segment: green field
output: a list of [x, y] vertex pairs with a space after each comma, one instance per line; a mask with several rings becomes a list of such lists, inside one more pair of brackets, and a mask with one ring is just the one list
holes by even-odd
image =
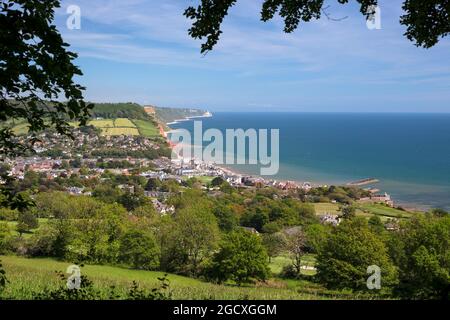
[[[14, 134], [17, 135], [23, 135], [28, 134], [29, 130], [29, 123], [23, 119], [18, 119], [20, 120], [14, 119], [16, 120], [9, 120], [0, 124], [0, 128], [4, 128], [6, 127], [11, 128]], [[48, 120], [44, 122], [48, 123]]]
[[17, 125], [13, 127], [13, 130], [14, 134], [18, 135], [27, 134], [29, 130], [29, 124], [24, 122], [24, 123], [17, 124]]
[[106, 136], [127, 135], [131, 135], [136, 136], [141, 135], [147, 137], [154, 137], [159, 135], [159, 130], [151, 121], [141, 120], [132, 120], [125, 118], [116, 118], [118, 119], [94, 120], [88, 123], [103, 130], [102, 131], [102, 134]]
[[[195, 176], [195, 179], [199, 181], [201, 184], [205, 184], [205, 185], [209, 184], [213, 181], [215, 177], [213, 176]], [[181, 178], [183, 179], [181, 180], [185, 180], [185, 181], [190, 179], [190, 178], [185, 176]]]
[[330, 203], [314, 203], [315, 210], [317, 215], [332, 214], [337, 214], [341, 211], [339, 211], [339, 206], [338, 204]]
[[105, 120], [93, 120], [88, 123], [88, 125], [91, 125], [100, 128], [113, 128], [114, 126], [114, 121], [109, 119]]
[[[358, 298], [346, 292], [336, 292], [328, 291], [319, 285], [307, 281], [272, 279], [263, 284], [239, 287], [234, 285], [218, 285], [194, 279], [170, 274], [168, 278], [170, 282], [170, 289], [174, 299], [193, 299], [197, 300], [212, 299], [247, 299], [251, 300], [258, 299], [266, 300], [271, 299], [341, 299]], [[63, 284], [54, 271], [60, 271], [65, 272], [70, 263], [57, 261], [52, 259], [30, 259], [12, 256], [0, 256], [3, 265], [10, 283], [6, 288], [3, 297], [17, 299], [32, 299], [32, 293], [48, 288], [55, 288]], [[123, 292], [131, 285], [132, 281], [136, 281], [144, 288], [153, 288], [159, 285], [157, 278], [164, 274], [159, 272], [131, 270], [126, 268], [94, 265], [87, 265], [82, 268], [82, 274], [86, 275], [93, 281], [97, 288], [107, 293], [110, 287], [114, 286]]]
[[117, 127], [121, 127], [136, 128], [136, 126], [133, 122], [126, 118], [119, 118], [114, 120], [114, 126]]
[[[333, 214], [334, 215], [340, 214], [340, 206], [342, 205], [335, 203], [314, 203], [315, 210], [317, 215]], [[356, 215], [361, 216], [366, 216], [371, 215], [366, 213], [361, 210], [357, 209], [356, 211]]]
[[[88, 122], [88, 125], [91, 125], [101, 129], [102, 131], [102, 135], [108, 136], [125, 135], [152, 137], [157, 137], [160, 133], [158, 127], [150, 121], [144, 120], [140, 120], [124, 118], [118, 118], [116, 119], [112, 119], [92, 120]], [[15, 134], [19, 135], [28, 133], [28, 124], [24, 121], [17, 121], [12, 125], [12, 129]], [[70, 125], [74, 127], [78, 127], [80, 123], [74, 122], [69, 122]]]
[[[30, 230], [30, 232], [26, 233], [23, 234], [22, 237], [27, 238], [31, 237], [33, 233], [43, 226], [48, 223], [49, 219], [45, 218], [38, 218], [38, 221], [39, 225], [37, 229]], [[16, 231], [16, 229], [18, 222], [16, 221], [7, 221], [6, 223], [12, 231], [14, 235], [15, 235], [19, 236], [19, 232]]]
[[[394, 208], [389, 207], [382, 204], [368, 204], [356, 203], [355, 205], [357, 209], [355, 215], [369, 218], [374, 215], [376, 215], [380, 217], [382, 221], [386, 221], [390, 218], [400, 218], [402, 219], [411, 217], [416, 213], [404, 211]], [[340, 206], [339, 204], [329, 203], [314, 203], [315, 210], [317, 215], [334, 214], [340, 214], [339, 210]]]
[[96, 127], [102, 129], [102, 135], [108, 136], [127, 135], [137, 136], [141, 134], [140, 133], [136, 126], [133, 122], [126, 118], [119, 118], [115, 119], [93, 120], [87, 123]]
[[138, 136], [139, 134], [139, 132], [137, 128], [127, 128], [119, 127], [121, 128], [114, 127], [116, 128], [103, 128], [102, 131], [102, 135], [109, 136], [127, 135]]
[[358, 208], [363, 211], [367, 213], [378, 215], [387, 219], [388, 218], [408, 218], [413, 217], [414, 213], [404, 211], [394, 208], [388, 207], [384, 205], [380, 204], [358, 204]]
[[160, 133], [159, 128], [149, 121], [139, 120], [133, 119], [134, 124], [137, 126], [139, 131], [142, 136], [149, 137], [154, 137], [159, 136]]

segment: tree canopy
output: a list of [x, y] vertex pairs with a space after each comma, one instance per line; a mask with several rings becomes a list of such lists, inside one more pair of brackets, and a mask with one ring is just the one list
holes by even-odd
[[[404, 13], [400, 18], [400, 23], [406, 27], [405, 36], [419, 47], [430, 48], [437, 44], [441, 38], [447, 36], [450, 32], [450, 4], [448, 0], [425, 1], [421, 0], [405, 0], [402, 7]], [[194, 21], [188, 33], [195, 39], [206, 40], [201, 47], [201, 52], [205, 53], [213, 49], [218, 42], [221, 34], [221, 26], [231, 7], [236, 4], [238, 0], [201, 0], [201, 4], [196, 8], [192, 6], [186, 9], [185, 16]], [[285, 22], [284, 32], [290, 33], [296, 30], [302, 22], [308, 22], [314, 19], [319, 19], [322, 15], [326, 15], [324, 4], [324, 0], [265, 0], [262, 5], [261, 20], [266, 22], [274, 18], [278, 13]], [[378, 0], [356, 0], [360, 5], [360, 12], [368, 18], [374, 14], [372, 6], [377, 5]], [[341, 4], [347, 4], [350, 0], [336, 0]]]
[[206, 276], [221, 283], [229, 280], [233, 280], [238, 284], [249, 283], [255, 280], [266, 280], [270, 273], [268, 265], [268, 256], [266, 251], [259, 236], [242, 229], [228, 233], [221, 243], [219, 249], [214, 255], [209, 266], [206, 269]]
[[401, 232], [394, 234], [391, 240], [390, 248], [392, 257], [399, 270], [399, 277], [400, 283], [396, 290], [397, 294], [405, 298], [422, 299], [441, 299], [450, 300], [450, 215], [440, 217], [438, 216], [428, 215], [426, 216], [417, 216], [412, 219], [401, 224]]
[[[45, 1], [37, 0], [2, 0], [0, 6], [0, 120], [5, 122], [17, 119], [26, 119], [29, 126], [29, 133], [34, 134], [46, 128], [54, 127], [60, 134], [70, 134], [67, 118], [86, 124], [91, 106], [84, 103], [82, 93], [84, 88], [74, 82], [74, 77], [83, 75], [81, 71], [73, 62], [77, 55], [67, 50], [68, 44], [64, 42], [61, 35], [53, 23], [56, 8], [60, 7], [60, 1], [56, 0]], [[6, 126], [0, 130], [0, 153], [18, 153], [27, 146], [18, 144], [14, 134], [10, 127]], [[30, 143], [34, 142], [37, 138], [33, 138]]]
[[397, 281], [397, 277], [396, 268], [390, 260], [387, 250], [382, 240], [375, 234], [370, 231], [367, 221], [362, 218], [359, 217], [348, 220], [344, 220], [338, 227], [334, 229], [317, 258], [317, 279], [329, 288], [338, 289], [346, 288], [361, 291], [367, 290], [366, 282], [367, 278], [367, 267], [375, 265], [381, 269], [381, 274], [382, 278], [381, 283], [383, 290], [389, 290]]

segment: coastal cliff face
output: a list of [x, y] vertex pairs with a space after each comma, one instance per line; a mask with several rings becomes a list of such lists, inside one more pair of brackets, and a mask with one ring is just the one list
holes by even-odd
[[154, 107], [154, 113], [158, 119], [162, 122], [166, 124], [178, 120], [193, 117], [210, 116], [210, 113], [208, 111], [199, 109], [190, 109], [186, 108], [182, 109], [174, 108], [168, 108]]
[[156, 113], [155, 107], [153, 106], [144, 106], [144, 111], [149, 115], [154, 116]]

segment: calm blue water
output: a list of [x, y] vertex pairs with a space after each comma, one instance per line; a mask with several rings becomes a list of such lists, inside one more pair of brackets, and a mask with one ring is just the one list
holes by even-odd
[[[280, 129], [280, 170], [275, 179], [303, 181], [309, 181], [315, 183], [342, 184], [359, 179], [373, 177], [381, 181], [373, 186], [390, 193], [399, 204], [420, 207], [439, 207], [450, 209], [450, 114], [373, 114], [289, 113], [215, 113], [213, 117], [202, 119], [204, 129], [215, 128], [222, 130], [242, 128], [269, 129]], [[245, 173], [256, 174], [258, 168], [251, 166], [238, 166], [237, 170]], [[192, 130], [194, 122], [190, 121], [172, 125], [171, 127]]]

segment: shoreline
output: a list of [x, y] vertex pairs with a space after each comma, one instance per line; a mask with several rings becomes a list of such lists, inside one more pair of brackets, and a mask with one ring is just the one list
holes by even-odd
[[[236, 168], [233, 168], [226, 164], [221, 164], [209, 163], [207, 164], [219, 169], [226, 174], [230, 176], [240, 176], [243, 178], [250, 178], [261, 179], [269, 183], [274, 182], [283, 184], [288, 183], [293, 183], [297, 185], [301, 189], [303, 184], [308, 184], [314, 188], [335, 186], [344, 187], [353, 187], [361, 189], [366, 189], [362, 186], [356, 186], [348, 185], [348, 183], [343, 182], [339, 183], [335, 183], [307, 181], [302, 181], [295, 179], [278, 179], [274, 176], [269, 178], [266, 176], [262, 176], [258, 174], [246, 172], [242, 170], [236, 170]], [[393, 208], [400, 208], [400, 207], [409, 212], [419, 212], [424, 213], [428, 211], [433, 208], [433, 206], [395, 199], [393, 199], [395, 204]], [[385, 192], [381, 190], [379, 193], [381, 194]]]
[[[306, 181], [302, 181], [295, 179], [279, 179], [274, 176], [272, 177], [262, 176], [258, 174], [246, 172], [245, 170], [238, 170], [226, 164], [221, 164], [209, 163], [207, 164], [219, 169], [229, 176], [239, 176], [243, 177], [261, 179], [267, 182], [274, 182], [283, 184], [288, 183], [294, 183], [301, 189], [303, 184], [308, 184], [314, 188], [323, 187], [337, 186], [342, 187], [354, 187], [360, 189], [367, 189], [362, 186], [352, 186], [345, 182], [336, 183], [322, 182]], [[410, 212], [419, 212], [424, 213], [428, 211], [434, 207], [432, 205], [416, 203], [415, 202], [399, 200], [394, 198], [394, 208], [402, 208]], [[381, 190], [376, 194], [381, 194], [385, 192]], [[381, 182], [378, 180], [374, 184]]]
[[[369, 187], [382, 181], [372, 177], [358, 180], [351, 180], [329, 183], [331, 182], [325, 181], [319, 182], [311, 180], [307, 181], [301, 181], [297, 179], [276, 178], [275, 176], [269, 178], [255, 173], [250, 173], [247, 171], [234, 168], [226, 164], [210, 164], [220, 169], [227, 174], [231, 176], [239, 176], [253, 178], [262, 179], [268, 182], [275, 181], [279, 183], [287, 183], [291, 182], [297, 184], [301, 188], [303, 184], [307, 183], [313, 187], [332, 186], [351, 187], [351, 186], [362, 189], [366, 189], [363, 187]], [[396, 197], [395, 202], [395, 207], [401, 207], [408, 211], [417, 212], [425, 212], [434, 207], [433, 205], [429, 204], [413, 203], [415, 202], [399, 200]], [[203, 118], [209, 118], [214, 115], [208, 112], [203, 115], [197, 116], [186, 117], [182, 119], [178, 119], [166, 124], [166, 125], [170, 130], [166, 132], [166, 134], [174, 129], [169, 125], [177, 124]], [[173, 145], [168, 138], [168, 141], [171, 145], [171, 149], [173, 149]], [[385, 191], [380, 190], [380, 194]]]
[[[269, 179], [266, 177], [257, 174], [253, 174], [232, 168], [231, 168], [225, 164], [218, 165], [214, 165], [231, 175], [234, 175], [262, 179], [266, 181], [275, 181], [281, 183], [287, 183], [291, 182], [297, 184], [300, 188], [305, 183], [309, 184], [315, 188], [327, 186], [351, 187], [355, 187], [361, 189], [365, 189], [366, 184], [362, 185], [350, 185], [344, 182], [340, 183], [317, 182], [311, 181], [301, 181], [294, 179], [289, 180], [283, 179], [278, 179], [275, 177]], [[427, 205], [405, 201], [393, 199], [395, 203], [395, 208], [401, 207], [407, 211], [412, 212], [420, 212], [424, 213], [428, 211], [434, 207], [431, 205]], [[377, 179], [373, 179], [376, 180], [375, 184], [381, 181]], [[380, 190], [380, 191], [376, 193], [383, 193], [384, 191]]]

